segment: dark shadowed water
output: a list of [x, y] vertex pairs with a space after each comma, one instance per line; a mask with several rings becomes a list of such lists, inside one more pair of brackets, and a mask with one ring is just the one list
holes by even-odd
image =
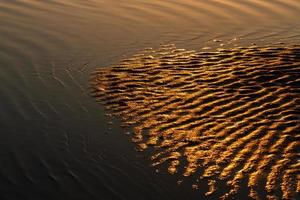
[[89, 83], [90, 73], [98, 67], [111, 65], [147, 47], [156, 47], [163, 43], [173, 43], [182, 48], [199, 50], [205, 47], [210, 48], [240, 46], [247, 46], [253, 43], [260, 45], [279, 43], [288, 45], [300, 44], [300, 1], [296, 0], [251, 1], [233, 0], [218, 0], [214, 1], [196, 0], [169, 0], [163, 1], [127, 0], [0, 0], [0, 176], [0, 199], [8, 200], [97, 199], [146, 199], [202, 199], [200, 194], [191, 188], [189, 184], [178, 187], [176, 181], [181, 177], [169, 176], [165, 171], [157, 173], [155, 169], [151, 168], [147, 153], [140, 153], [135, 150], [135, 146], [115, 119], [111, 125], [103, 109], [89, 94]]

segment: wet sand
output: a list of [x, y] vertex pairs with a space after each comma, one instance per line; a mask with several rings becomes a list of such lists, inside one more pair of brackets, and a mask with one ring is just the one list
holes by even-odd
[[[174, 45], [163, 45], [155, 50], [150, 48], [113, 66], [105, 68], [99, 68], [92, 74], [92, 95], [117, 117], [121, 118], [125, 126], [133, 129], [132, 138], [142, 152], [148, 149], [152, 154], [152, 165], [161, 170], [166, 170], [171, 174], [180, 174], [178, 184], [192, 176], [193, 182], [192, 187], [210, 197], [224, 199], [238, 199], [241, 192], [246, 190], [251, 199], [295, 199], [299, 197], [300, 184], [299, 173], [300, 166], [299, 157], [300, 144], [299, 140], [300, 116], [300, 49], [299, 45], [286, 46], [279, 44], [268, 46], [260, 46], [237, 47], [226, 49], [219, 49], [209, 52], [179, 49]], [[210, 186], [206, 192], [200, 186], [204, 183]]]
[[[184, 151], [174, 140], [169, 143], [179, 150], [180, 156], [165, 162], [161, 159], [172, 155], [167, 152], [151, 161], [151, 157], [170, 148], [153, 148], [147, 143], [151, 136], [141, 124], [133, 124], [129, 128], [121, 129], [119, 120], [123, 114], [112, 118], [113, 123], [107, 123], [112, 119], [104, 114], [123, 108], [128, 112], [139, 113], [121, 105], [106, 111], [90, 95], [90, 74], [101, 66], [109, 69], [102, 69], [104, 74], [109, 72], [111, 66], [139, 52], [156, 56], [152, 60], [148, 58], [127, 62], [130, 69], [133, 62], [137, 62], [143, 65], [147, 62], [160, 62], [155, 52], [142, 52], [145, 47], [159, 48], [160, 44], [176, 44], [176, 48], [184, 48], [190, 50], [201, 50], [211, 54], [212, 60], [207, 54], [199, 55], [189, 64], [198, 67], [201, 55], [210, 75], [200, 71], [178, 70], [168, 71], [168, 63], [164, 64], [165, 69], [148, 77], [142, 76], [137, 78], [161, 85], [162, 91], [171, 91], [156, 99], [160, 94], [159, 89], [153, 99], [155, 113], [163, 114], [159, 111], [167, 101], [177, 114], [183, 116], [181, 120], [168, 115], [169, 110], [159, 119], [162, 124], [157, 127], [167, 136], [172, 129], [182, 126], [184, 135], [189, 130], [198, 130], [209, 136], [214, 134], [206, 131], [215, 131], [216, 136], [223, 127], [227, 127], [230, 135], [239, 133], [235, 130], [243, 129], [246, 134], [252, 131], [245, 128], [253, 121], [242, 123], [243, 112], [253, 105], [242, 104], [259, 94], [267, 100], [260, 100], [264, 110], [269, 99], [274, 97], [266, 95], [269, 91], [265, 86], [253, 87], [247, 82], [235, 82], [235, 86], [230, 86], [230, 81], [247, 80], [247, 75], [231, 72], [239, 69], [227, 68], [223, 62], [218, 72], [217, 62], [228, 55], [224, 53], [214, 53], [215, 49], [222, 48], [236, 52], [236, 59], [244, 63], [246, 58], [239, 58], [238, 52], [247, 51], [251, 43], [257, 44], [260, 51], [264, 46], [280, 42], [279, 47], [292, 49], [294, 44], [300, 44], [300, 0], [183, 0], [42, 0], [0, 0], [0, 7], [0, 153], [0, 200], [130, 200], [134, 199], [147, 200], [217, 199], [237, 185], [241, 186], [238, 191], [239, 199], [250, 199], [248, 182], [247, 178], [236, 184], [225, 184], [237, 173], [227, 172], [233, 176], [222, 181], [216, 173], [229, 165], [227, 160], [220, 159], [221, 165], [217, 164], [215, 156], [204, 167], [198, 166], [205, 161], [196, 161], [196, 153], [191, 153], [191, 165], [195, 162], [196, 167], [188, 167], [191, 176], [183, 178], [188, 165], [184, 152], [199, 151], [192, 148], [221, 145], [222, 137], [203, 137], [203, 143], [184, 141], [190, 147], [190, 151]], [[188, 110], [201, 109], [210, 113], [202, 118], [196, 119], [193, 126], [189, 120]], [[276, 178], [276, 196], [282, 197], [281, 184], [283, 179], [287, 180], [290, 175], [283, 176], [283, 170], [278, 167], [279, 182]], [[130, 142], [133, 127], [140, 128], [142, 138], [135, 143]], [[230, 116], [226, 122], [222, 114], [222, 108], [238, 116], [236, 125]], [[209, 195], [204, 195], [209, 189], [208, 183], [213, 184], [215, 179], [216, 191]], [[145, 106], [142, 100], [133, 95], [134, 106]], [[141, 95], [152, 95], [154, 85], [149, 85], [149, 91], [141, 90]], [[217, 152], [226, 152], [223, 147], [235, 142], [234, 138], [224, 143]], [[211, 176], [197, 181], [206, 169], [211, 172]], [[294, 139], [289, 134], [285, 134], [284, 147]], [[178, 93], [178, 100], [171, 96], [182, 87], [186, 87], [183, 92]], [[292, 108], [288, 108], [282, 115], [294, 115], [289, 109], [297, 109], [298, 104]], [[247, 173], [243, 173], [247, 177], [257, 168], [250, 165]], [[178, 83], [194, 73], [196, 77], [191, 76], [190, 83]], [[120, 72], [116, 71], [116, 80], [107, 79], [105, 83], [112, 83], [118, 80]], [[189, 101], [184, 97], [184, 93], [197, 96]], [[175, 56], [175, 62], [179, 63], [174, 53], [166, 49], [161, 51]], [[280, 97], [287, 94], [272, 86]], [[146, 110], [139, 115], [148, 120], [155, 116], [145, 116]], [[238, 171], [244, 167], [245, 161], [233, 169]], [[135, 88], [137, 84], [148, 84], [141, 82], [135, 82], [127, 87]], [[240, 147], [227, 157], [235, 158]], [[248, 73], [259, 73], [255, 68], [249, 67]], [[149, 77], [162, 77], [161, 84]], [[273, 80], [269, 73], [264, 73], [267, 81]], [[224, 105], [231, 105], [237, 101], [241, 103], [233, 106], [232, 110]], [[229, 54], [228, 64], [234, 62], [233, 55]], [[265, 191], [263, 182], [261, 195], [272, 194]], [[180, 99], [187, 102], [186, 108], [180, 105]], [[297, 62], [282, 59], [286, 65]], [[183, 109], [182, 113], [171, 106], [176, 105]], [[263, 110], [250, 110], [247, 116]], [[291, 166], [289, 162], [283, 160], [282, 166]], [[217, 166], [221, 168], [214, 171], [208, 166]], [[291, 125], [280, 125], [283, 131]], [[136, 147], [145, 150], [140, 153], [135, 151]], [[241, 91], [233, 91], [237, 86], [242, 87]], [[196, 99], [200, 96], [206, 97], [200, 102]], [[160, 136], [157, 140], [159, 146], [163, 140]], [[276, 157], [272, 162], [279, 161], [283, 157]], [[274, 54], [284, 54], [279, 50], [275, 50]], [[226, 90], [220, 88], [222, 84], [228, 86]], [[130, 123], [132, 119], [124, 119], [124, 123]], [[249, 52], [253, 59], [259, 56]], [[263, 66], [263, 57], [257, 66]], [[239, 46], [247, 49], [232, 50]], [[258, 133], [257, 139], [262, 139], [262, 134]], [[200, 149], [199, 153], [211, 153]], [[134, 94], [127, 89], [126, 95]], [[273, 110], [272, 103], [270, 112], [282, 112]], [[213, 111], [215, 104], [220, 110]], [[176, 167], [176, 160], [180, 160], [180, 164]], [[205, 154], [204, 158], [207, 163], [209, 159]], [[276, 121], [281, 116], [274, 115]], [[249, 98], [238, 99], [244, 95]], [[135, 75], [142, 75], [142, 70]], [[274, 79], [282, 73], [278, 72]], [[210, 83], [206, 77], [212, 78]], [[151, 128], [155, 133], [159, 130]], [[274, 62], [267, 60], [266, 64]], [[125, 70], [125, 75], [131, 74]], [[206, 80], [201, 79], [201, 73]], [[175, 127], [171, 126], [173, 119]], [[261, 161], [261, 156], [255, 160]], [[283, 119], [292, 120], [288, 117]]]

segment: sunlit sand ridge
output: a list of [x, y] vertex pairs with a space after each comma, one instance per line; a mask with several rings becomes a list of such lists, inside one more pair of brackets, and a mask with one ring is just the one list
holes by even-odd
[[[250, 197], [257, 199], [261, 198], [274, 199], [296, 199], [299, 194], [300, 186], [300, 163], [299, 158], [300, 140], [300, 125], [299, 121], [300, 105], [300, 46], [278, 47], [279, 46], [262, 47], [252, 46], [244, 48], [240, 47], [212, 52], [200, 52], [178, 49], [173, 45], [161, 46], [158, 50], [148, 50], [123, 61], [116, 65], [108, 68], [99, 68], [92, 74], [92, 95], [128, 125], [133, 125], [134, 131], [132, 140], [137, 143], [141, 151], [153, 145], [153, 165], [167, 164], [169, 173], [177, 173], [206, 180], [210, 187], [206, 195], [214, 195], [216, 192], [221, 199], [227, 199], [235, 196], [243, 189], [247, 189]], [[227, 183], [228, 187], [223, 188], [221, 183]]]

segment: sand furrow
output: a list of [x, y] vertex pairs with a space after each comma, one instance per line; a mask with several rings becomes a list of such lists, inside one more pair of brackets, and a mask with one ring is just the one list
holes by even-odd
[[[152, 160], [153, 166], [168, 165], [167, 169], [170, 174], [180, 173], [184, 176], [196, 175], [209, 185], [209, 190], [204, 194], [211, 195], [218, 193], [220, 199], [234, 198], [244, 186], [252, 199], [264, 198], [273, 199], [279, 198], [288, 199], [296, 199], [299, 194], [299, 149], [300, 77], [300, 45], [285, 47], [278, 46], [260, 47], [256, 46], [244, 47], [238, 47], [226, 50], [220, 49], [213, 52], [200, 52], [178, 49], [173, 45], [165, 45], [156, 50], [149, 49], [128, 59], [124, 60], [112, 67], [97, 69], [92, 75], [91, 83], [93, 96], [109, 110], [123, 120], [124, 124], [133, 125], [134, 131], [132, 139], [142, 151], [154, 145]], [[225, 181], [229, 187], [228, 191], [218, 192]]]

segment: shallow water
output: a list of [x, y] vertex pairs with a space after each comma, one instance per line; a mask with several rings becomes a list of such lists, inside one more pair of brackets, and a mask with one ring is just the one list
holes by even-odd
[[[175, 45], [164, 45], [158, 49], [145, 51], [108, 68], [99, 68], [93, 73], [91, 82], [93, 95], [99, 102], [103, 102], [110, 111], [117, 117], [121, 118], [124, 124], [133, 127], [132, 136], [132, 141], [136, 143], [140, 150], [150, 150], [153, 154], [151, 158], [153, 165], [159, 169], [163, 168], [171, 174], [179, 174], [181, 183], [186, 180], [194, 180], [193, 187], [213, 199], [241, 199], [246, 190], [249, 196], [254, 199], [296, 199], [300, 183], [298, 179], [300, 162], [298, 155], [300, 146], [299, 137], [300, 120], [299, 113], [300, 90], [298, 86], [300, 82], [300, 45], [295, 45], [288, 47], [269, 46], [265, 47], [252, 46], [218, 50], [214, 52], [200, 52], [177, 49]], [[210, 185], [209, 189], [204, 189], [203, 185]]]
[[163, 43], [174, 43], [180, 48], [195, 50], [222, 47], [247, 46], [253, 43], [260, 45], [279, 43], [284, 46], [299, 44], [300, 38], [300, 2], [296, 0], [250, 1], [203, 1], [191, 0], [149, 1], [127, 0], [114, 1], [108, 0], [47, 0], [43, 1], [25, 0], [0, 0], [0, 67], [0, 110], [1, 136], [0, 177], [0, 199], [153, 199], [195, 199], [202, 196], [187, 184], [177, 188], [177, 176], [167, 176], [164, 172], [157, 173], [150, 166], [149, 155], [135, 151], [135, 145], [129, 143], [130, 139], [119, 126], [119, 122], [115, 120], [113, 125], [107, 123], [110, 119], [104, 115], [104, 110], [89, 95], [89, 75], [98, 67], [109, 66], [142, 50], [146, 47], [156, 47]]

